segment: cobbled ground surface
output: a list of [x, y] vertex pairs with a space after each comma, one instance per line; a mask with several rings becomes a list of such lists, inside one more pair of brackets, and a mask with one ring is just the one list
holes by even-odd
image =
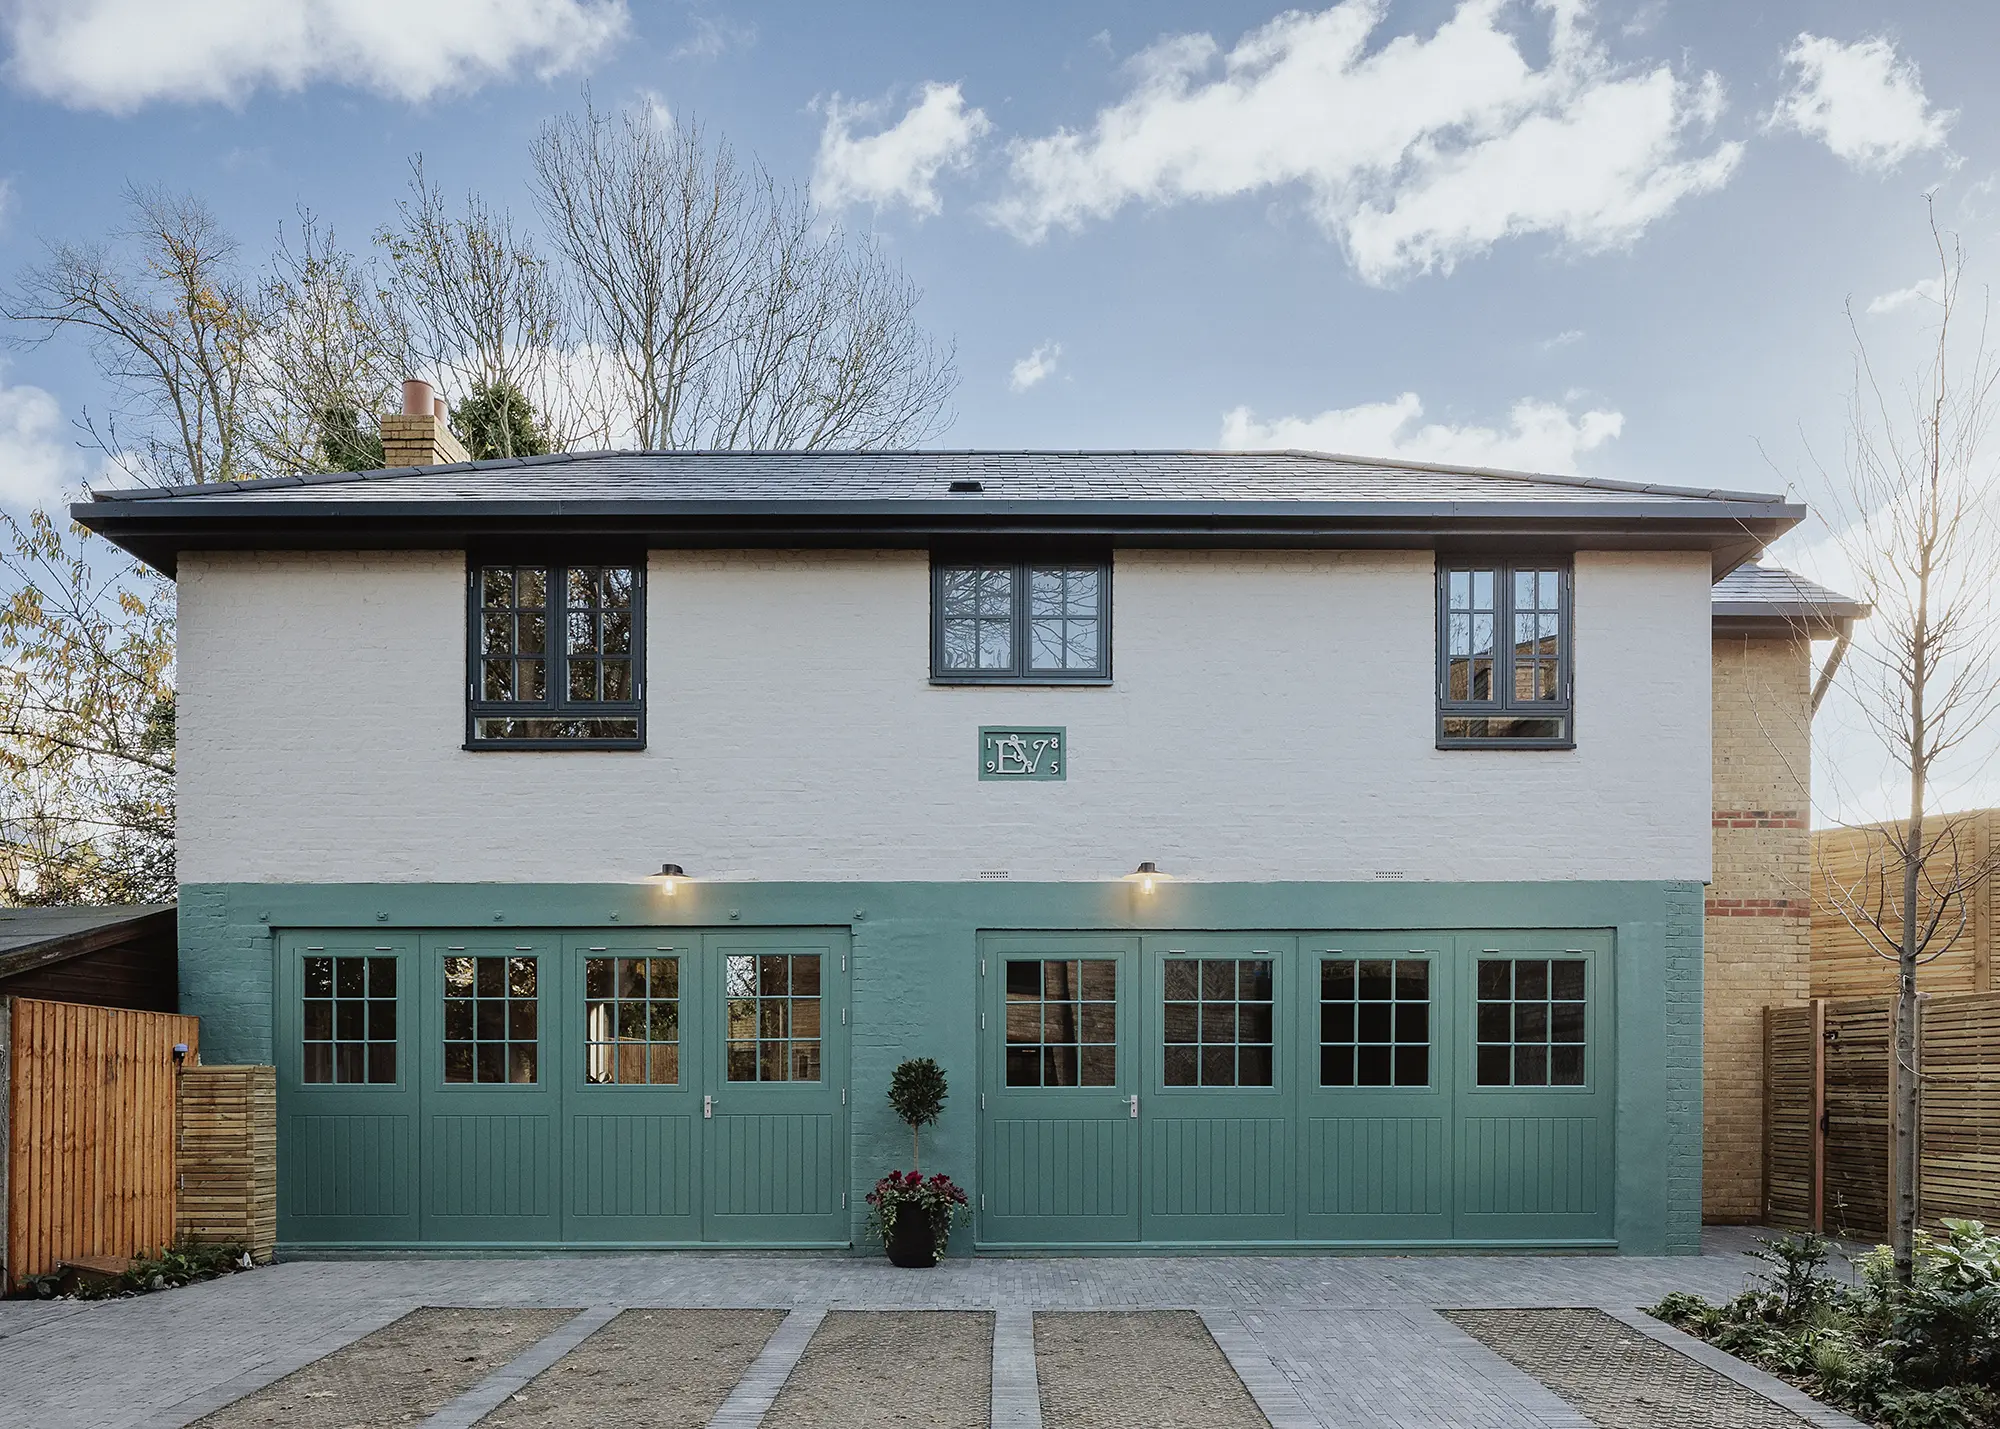
[[956, 1311], [829, 1311], [763, 1422], [762, 1429], [878, 1429], [882, 1426], [922, 1426], [926, 1429], [985, 1429], [989, 1425], [994, 1318], [991, 1313]]
[[1269, 1429], [1269, 1423], [1196, 1312], [1171, 1310], [1143, 1312], [1050, 1312], [1034, 1316], [1034, 1340], [1043, 1422], [1047, 1429], [1246, 1429]]
[[1524, 1310], [1445, 1310], [1444, 1316], [1504, 1358], [1537, 1379], [1604, 1429], [1812, 1429], [1808, 1422], [1669, 1347], [1651, 1339], [1598, 1309], [1556, 1309]]
[[436, 1412], [463, 1392], [574, 1316], [575, 1310], [422, 1308], [240, 1400], [200, 1419], [193, 1429], [402, 1429]]
[[785, 1316], [779, 1311], [673, 1309], [626, 1309], [479, 1422], [481, 1429], [703, 1429]]

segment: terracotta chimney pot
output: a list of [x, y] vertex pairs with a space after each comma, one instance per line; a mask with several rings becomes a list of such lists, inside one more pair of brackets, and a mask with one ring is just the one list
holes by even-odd
[[424, 380], [410, 379], [402, 383], [403, 414], [411, 416], [430, 416], [443, 414], [434, 410], [433, 392], [430, 384]]

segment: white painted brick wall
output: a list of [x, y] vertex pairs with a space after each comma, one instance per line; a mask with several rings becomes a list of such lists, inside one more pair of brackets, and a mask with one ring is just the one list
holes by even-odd
[[[932, 688], [928, 683], [928, 567], [924, 553], [656, 553], [650, 565], [649, 749], [642, 754], [463, 752], [464, 577], [459, 553], [187, 555], [180, 561], [180, 877], [185, 881], [628, 881], [670, 858], [703, 875], [771, 880], [962, 879], [1004, 868], [1016, 879], [1102, 880], [1150, 857], [1181, 877], [1216, 880], [1347, 880], [1399, 869], [1409, 880], [1696, 879], [1710, 871], [1710, 612], [1706, 555], [1582, 553], [1576, 560], [1577, 751], [1438, 752], [1432, 742], [1433, 561], [1427, 553], [1119, 553], [1114, 576], [1114, 686], [1077, 689]], [[1008, 723], [1066, 725], [1072, 750], [1068, 782], [1012, 785], [976, 781], [977, 726]]]

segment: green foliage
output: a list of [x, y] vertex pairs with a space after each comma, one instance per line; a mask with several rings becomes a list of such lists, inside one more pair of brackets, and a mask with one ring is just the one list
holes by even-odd
[[1756, 1257], [1772, 1267], [1756, 1284], [1720, 1307], [1684, 1292], [1669, 1295], [1651, 1310], [1656, 1317], [1773, 1372], [1802, 1381], [1819, 1397], [1892, 1429], [1989, 1429], [2000, 1424], [2000, 1239], [1974, 1221], [1945, 1221], [1942, 1235], [1917, 1234], [1912, 1282], [1899, 1285], [1890, 1250], [1883, 1246], [1856, 1259], [1854, 1283], [1842, 1283], [1825, 1274], [1829, 1245], [1817, 1235], [1790, 1235], [1761, 1243]]
[[911, 1128], [913, 1137], [913, 1164], [920, 1167], [920, 1146], [918, 1138], [922, 1127], [934, 1124], [940, 1117], [948, 1092], [946, 1075], [931, 1057], [905, 1060], [894, 1071], [888, 1093], [888, 1100], [900, 1119]]
[[550, 452], [550, 444], [527, 397], [514, 384], [504, 381], [474, 383], [467, 398], [451, 411], [451, 424], [474, 460], [544, 455]]
[[163, 1250], [157, 1258], [137, 1257], [124, 1272], [113, 1280], [75, 1279], [61, 1272], [23, 1278], [19, 1283], [23, 1297], [58, 1298], [67, 1292], [77, 1299], [94, 1300], [131, 1297], [216, 1278], [252, 1267], [252, 1260], [246, 1248], [238, 1244], [196, 1245], [182, 1243]]
[[380, 469], [384, 463], [384, 447], [379, 432], [366, 429], [357, 410], [351, 407], [339, 407], [321, 413], [317, 446], [322, 469], [329, 471], [367, 471]]
[[970, 1211], [968, 1195], [942, 1172], [925, 1179], [918, 1170], [907, 1173], [889, 1172], [866, 1197], [870, 1224], [878, 1233], [887, 1248], [900, 1215], [919, 1214], [929, 1218], [934, 1234], [934, 1264], [944, 1256], [954, 1223], [969, 1218]]
[[0, 513], [0, 902], [15, 904], [121, 903], [170, 900], [174, 895], [174, 589], [169, 582], [97, 541], [80, 527], [61, 526], [39, 509], [22, 522]]

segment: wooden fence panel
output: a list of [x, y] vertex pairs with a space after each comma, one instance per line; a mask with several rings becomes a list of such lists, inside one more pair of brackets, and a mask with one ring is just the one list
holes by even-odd
[[1826, 1005], [1825, 1071], [1825, 1152], [1824, 1223], [1830, 1234], [1880, 1237], [1887, 1234], [1889, 1204], [1890, 1128], [1890, 1036], [1892, 1028], [1892, 999], [1873, 998], [1830, 1002]]
[[2000, 1227], [2000, 993], [1958, 997], [1933, 997], [1924, 1002], [1922, 1027], [1921, 1212], [1924, 1223], [1933, 1227], [1944, 1217], [1977, 1219]]
[[[1885, 921], [1894, 928], [1900, 904], [1900, 873], [1881, 861], [1882, 831], [1897, 832], [1901, 824], [1822, 829], [1812, 834], [1811, 994], [1838, 1000], [1893, 995], [1897, 980], [1897, 964], [1879, 956], [1836, 909], [1832, 889], [1866, 886], [1866, 902], [1884, 911]], [[1968, 895], [1963, 929], [1922, 968], [1921, 988], [1936, 996], [1995, 992], [1993, 939], [1999, 931], [2000, 880], [1986, 879]], [[1982, 867], [2000, 843], [2000, 808], [1940, 816], [1956, 826], [1964, 866]], [[1919, 915], [1929, 913], [1932, 904], [1920, 899]], [[1926, 828], [1936, 832], [1935, 817]]]
[[236, 1244], [244, 1246], [260, 1264], [272, 1258], [276, 1235], [276, 1103], [274, 1067], [261, 1065], [190, 1067], [180, 1075], [178, 1147], [181, 1167], [177, 1216], [179, 1239], [196, 1244]]
[[1765, 1219], [1770, 1226], [1801, 1230], [1814, 1228], [1818, 1207], [1815, 1162], [1818, 1144], [1815, 1129], [1818, 1112], [1817, 1007], [1766, 1009], [1766, 1090]]
[[124, 1257], [157, 1252], [175, 1238], [175, 1043], [198, 1049], [197, 1018], [14, 998], [10, 1018], [7, 1273], [11, 1281], [50, 1271], [62, 1261], [87, 1256]]

